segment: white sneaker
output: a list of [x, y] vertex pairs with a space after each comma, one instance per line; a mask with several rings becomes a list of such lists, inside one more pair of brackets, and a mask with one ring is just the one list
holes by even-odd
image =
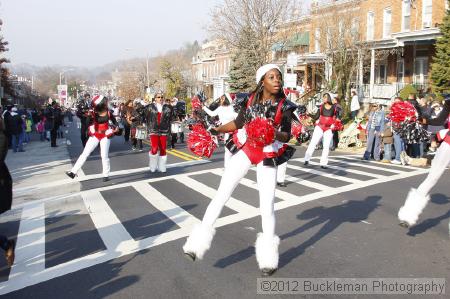
[[406, 165], [408, 164], [407, 161], [407, 155], [405, 151], [403, 151], [400, 153], [400, 157], [401, 163], [402, 165]]
[[399, 165], [403, 163], [397, 160], [393, 160], [389, 162], [392, 164]]

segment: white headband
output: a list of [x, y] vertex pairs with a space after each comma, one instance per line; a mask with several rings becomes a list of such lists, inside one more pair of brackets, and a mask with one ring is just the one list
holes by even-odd
[[269, 71], [273, 69], [277, 69], [281, 74], [281, 71], [279, 67], [277, 65], [273, 64], [267, 64], [262, 66], [257, 70], [256, 75], [256, 83], [258, 84], [263, 76]]

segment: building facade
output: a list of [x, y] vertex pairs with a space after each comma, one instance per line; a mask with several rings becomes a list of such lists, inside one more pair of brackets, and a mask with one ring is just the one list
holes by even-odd
[[194, 78], [194, 88], [193, 92], [196, 93], [200, 91], [203, 91], [207, 97], [215, 99], [227, 92], [229, 92], [229, 73], [231, 62], [231, 51], [227, 48], [225, 44], [215, 40], [203, 44], [201, 49], [193, 59], [191, 64], [192, 68], [192, 78]]
[[[430, 91], [430, 83], [429, 79], [430, 67], [435, 50], [436, 39], [440, 36], [439, 26], [445, 15], [448, 4], [447, 0], [337, 0], [333, 1], [312, 1], [310, 13], [287, 25], [293, 26], [297, 30], [292, 38], [302, 42], [282, 47], [279, 42], [272, 47], [272, 58], [277, 64], [287, 66], [287, 53], [295, 54], [297, 58], [297, 65], [291, 69], [298, 74], [298, 83], [313, 89], [323, 87], [323, 80], [332, 78], [334, 65], [330, 58], [330, 51], [339, 47], [330, 47], [329, 43], [339, 43], [339, 36], [351, 36], [355, 38], [355, 43], [362, 46], [358, 48], [361, 53], [353, 53], [358, 62], [358, 70], [353, 73], [351, 86], [357, 90], [364, 102], [376, 101], [386, 104], [407, 84], [411, 84], [421, 93], [426, 93]], [[333, 38], [332, 32], [339, 32], [338, 38]], [[335, 18], [338, 13], [340, 18]]]

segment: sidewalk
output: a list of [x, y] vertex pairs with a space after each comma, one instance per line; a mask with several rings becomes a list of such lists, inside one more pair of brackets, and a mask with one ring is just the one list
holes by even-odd
[[[74, 193], [80, 191], [80, 185], [77, 181], [73, 181], [65, 175], [65, 171], [69, 170], [72, 166], [67, 147], [65, 138], [57, 139], [57, 143], [58, 147], [54, 148], [50, 147], [50, 142], [47, 141], [41, 142], [37, 134], [33, 133], [31, 137], [32, 141], [24, 146], [25, 152], [21, 152], [15, 153], [9, 149], [6, 159], [6, 163], [13, 179], [13, 207], [33, 200], [42, 199], [64, 194]], [[55, 182], [61, 182], [61, 187], [55, 187]]]

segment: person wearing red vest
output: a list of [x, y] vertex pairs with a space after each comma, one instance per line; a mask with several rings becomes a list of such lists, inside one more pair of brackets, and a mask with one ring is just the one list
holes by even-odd
[[118, 130], [118, 125], [116, 119], [108, 110], [108, 100], [106, 96], [98, 95], [92, 99], [91, 106], [94, 109], [91, 109], [88, 116], [87, 123], [89, 124], [88, 129], [89, 138], [82, 153], [71, 170], [66, 172], [69, 177], [73, 179], [81, 168], [93, 150], [100, 144], [100, 149], [103, 171], [103, 180], [108, 182], [109, 178], [110, 166], [109, 154], [110, 140]]
[[333, 130], [335, 127], [335, 123], [338, 116], [337, 110], [336, 106], [332, 104], [331, 97], [329, 93], [325, 93], [323, 96], [323, 102], [319, 109], [314, 113], [310, 116], [314, 119], [317, 119], [315, 128], [312, 137], [305, 154], [304, 161], [304, 165], [308, 165], [311, 157], [317, 145], [322, 138], [323, 147], [322, 154], [320, 161], [321, 168], [325, 169], [327, 168], [329, 151], [330, 146], [333, 135]]
[[[420, 215], [430, 199], [429, 192], [433, 188], [450, 164], [450, 130], [447, 128], [438, 132], [436, 138], [442, 143], [437, 150], [434, 159], [432, 160], [431, 167], [427, 176], [417, 189], [411, 187], [404, 204], [400, 209], [398, 213], [398, 217], [401, 226], [408, 227], [415, 225]], [[429, 124], [436, 125], [445, 123], [450, 115], [450, 99], [445, 101], [443, 110], [440, 112], [439, 116], [433, 119], [427, 119]]]
[[[282, 87], [282, 74], [277, 65], [269, 64], [259, 68], [256, 74], [257, 87], [253, 93], [249, 95], [240, 94], [236, 96], [235, 105], [239, 111], [236, 119], [218, 127], [210, 129], [213, 134], [233, 132], [233, 136], [227, 143], [227, 147], [233, 155], [227, 163], [217, 192], [206, 211], [201, 224], [195, 226], [183, 247], [185, 255], [193, 260], [202, 259], [204, 254], [210, 247], [215, 231], [213, 226], [220, 214], [223, 207], [240, 181], [252, 166], [256, 165], [258, 187], [260, 198], [260, 206], [263, 232], [258, 234], [255, 246], [256, 252], [256, 258], [263, 275], [270, 275], [278, 269], [278, 252], [279, 238], [275, 233], [274, 201], [276, 184], [277, 165], [282, 164], [290, 158], [295, 150], [285, 144], [290, 138], [292, 114], [297, 106], [286, 99]], [[265, 132], [258, 137], [255, 132]]]
[[165, 103], [162, 90], [155, 95], [155, 101], [149, 105], [148, 105], [146, 113], [147, 126], [150, 132], [150, 138], [151, 148], [149, 152], [149, 167], [151, 172], [155, 172], [157, 169], [161, 172], [166, 172], [166, 167], [167, 157], [166, 153], [167, 141], [167, 137], [170, 133], [171, 122], [174, 118], [173, 107], [169, 104]]

